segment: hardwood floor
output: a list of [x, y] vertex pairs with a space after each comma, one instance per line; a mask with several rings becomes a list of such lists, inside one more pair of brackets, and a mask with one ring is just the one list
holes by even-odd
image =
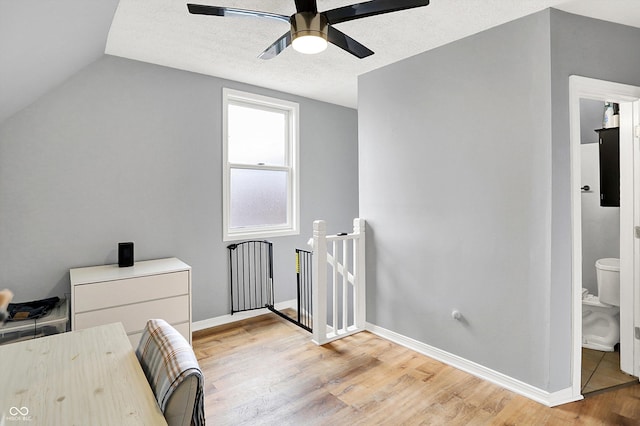
[[317, 346], [311, 342], [309, 333], [271, 313], [239, 322], [193, 333], [193, 345], [205, 378], [205, 405], [208, 425], [368, 425], [376, 424], [477, 425], [640, 425], [640, 384], [589, 397], [584, 400], [553, 408], [549, 408], [490, 383], [366, 332], [362, 332], [322, 347]]

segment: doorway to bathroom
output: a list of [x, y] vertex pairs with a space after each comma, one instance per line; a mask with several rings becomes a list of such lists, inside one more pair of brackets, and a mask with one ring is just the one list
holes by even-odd
[[[573, 238], [572, 290], [572, 333], [573, 337], [572, 394], [578, 396], [627, 383], [637, 383], [640, 372], [640, 346], [636, 337], [640, 316], [640, 241], [634, 235], [636, 228], [640, 232], [640, 149], [637, 138], [640, 134], [640, 88], [581, 77], [570, 76], [572, 234]], [[619, 344], [607, 347], [612, 339], [591, 339], [590, 348], [583, 349], [583, 314], [588, 317], [596, 311], [603, 319], [612, 314], [617, 318], [615, 309], [598, 306], [597, 274], [604, 272], [609, 275], [613, 270], [620, 278], [619, 317], [620, 333]], [[619, 200], [611, 202], [606, 188], [599, 185], [603, 182], [600, 170], [603, 138], [610, 137], [609, 133], [616, 133], [616, 142], [619, 177]], [[619, 124], [603, 123], [606, 102], [614, 102], [619, 109]], [[593, 303], [583, 302], [585, 293]], [[602, 131], [603, 127], [617, 128], [608, 130]]]
[[582, 240], [582, 347], [581, 393], [585, 395], [637, 382], [634, 377], [623, 372], [620, 367], [619, 334], [619, 300], [613, 305], [603, 306], [604, 298], [602, 286], [608, 285], [616, 287], [619, 283], [620, 232], [619, 165], [619, 104], [590, 99], [580, 98], [580, 129]]

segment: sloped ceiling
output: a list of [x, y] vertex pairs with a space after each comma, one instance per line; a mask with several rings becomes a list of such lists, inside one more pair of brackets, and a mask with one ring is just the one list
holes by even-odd
[[[326, 51], [316, 55], [303, 55], [289, 48], [272, 60], [258, 60], [257, 55], [288, 30], [288, 23], [249, 17], [222, 17], [190, 15], [186, 7], [187, 0], [120, 0], [107, 43], [106, 53], [253, 84], [355, 108], [357, 101], [357, 76], [372, 70], [549, 7], [632, 25], [640, 26], [640, 0], [432, 0], [429, 6], [342, 23], [336, 27], [373, 50], [375, 55], [359, 60], [331, 44]], [[257, 10], [287, 15], [295, 12], [294, 0], [188, 0], [194, 3]], [[322, 11], [351, 4], [358, 0], [318, 0], [318, 9]]]
[[118, 2], [117, 0], [0, 0], [0, 123], [58, 85], [84, 67], [103, 55], [109, 30]]

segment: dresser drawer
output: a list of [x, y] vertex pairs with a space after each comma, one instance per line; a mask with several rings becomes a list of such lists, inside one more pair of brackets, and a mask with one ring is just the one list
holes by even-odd
[[176, 323], [189, 322], [189, 295], [181, 296], [139, 303], [134, 305], [121, 306], [80, 313], [76, 313], [73, 319], [74, 321], [73, 330], [89, 328], [94, 326], [121, 321], [128, 335], [142, 332], [146, 324], [149, 319], [159, 318], [164, 320], [171, 324]]
[[77, 313], [147, 301], [151, 298], [158, 299], [180, 295], [189, 294], [189, 284], [188, 271], [177, 272], [110, 281], [78, 285], [74, 286], [74, 308]]

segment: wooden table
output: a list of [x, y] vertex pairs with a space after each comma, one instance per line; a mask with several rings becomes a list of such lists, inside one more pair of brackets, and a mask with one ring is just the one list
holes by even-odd
[[116, 323], [7, 345], [0, 347], [0, 424], [62, 425], [167, 425], [121, 323]]

